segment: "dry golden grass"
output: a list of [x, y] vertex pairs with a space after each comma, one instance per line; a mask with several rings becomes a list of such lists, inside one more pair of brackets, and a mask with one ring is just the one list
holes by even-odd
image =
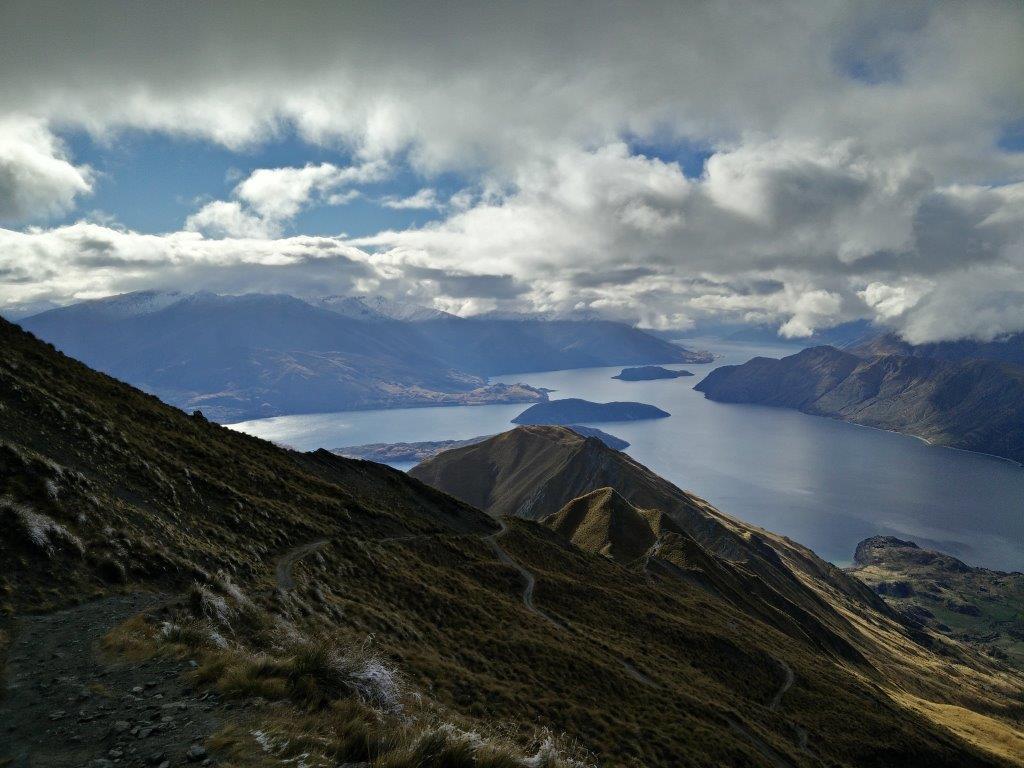
[[893, 698], [908, 708], [919, 713], [933, 722], [950, 731], [972, 744], [1003, 759], [1009, 760], [1019, 765], [1024, 765], [1024, 731], [1011, 725], [1005, 721], [996, 719], [963, 707], [929, 701], [907, 693], [898, 692], [893, 694]]

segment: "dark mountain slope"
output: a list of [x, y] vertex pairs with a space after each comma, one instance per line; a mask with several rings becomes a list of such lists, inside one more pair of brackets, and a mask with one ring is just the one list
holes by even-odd
[[[37, 764], [72, 768], [118, 751], [127, 765], [147, 758], [152, 728], [204, 736], [208, 718], [221, 730], [205, 746], [221, 764], [263, 766], [301, 759], [310, 764], [362, 763], [395, 768], [430, 765], [523, 765], [538, 724], [577, 740], [597, 754], [587, 762], [638, 766], [765, 765], [1006, 765], [1006, 760], [969, 744], [915, 702], [955, 704], [993, 728], [1002, 727], [1012, 680], [951, 649], [959, 674], [955, 680], [945, 672], [947, 662], [909, 642], [898, 625], [881, 613], [869, 614], [873, 633], [900, 647], [889, 669], [877, 658], [855, 670], [680, 578], [634, 572], [575, 547], [535, 522], [508, 520], [505, 534], [483, 513], [387, 468], [330, 455], [293, 453], [185, 414], [57, 353], [11, 325], [0, 321], [0, 597], [0, 645], [20, 683], [3, 689], [0, 758], [21, 760], [25, 748], [44, 750]], [[74, 664], [32, 651], [40, 634], [75, 643], [84, 663]], [[188, 674], [148, 690], [178, 697], [169, 726], [158, 717], [170, 701], [146, 693], [146, 675], [176, 674], [179, 667]], [[135, 735], [115, 722], [124, 707], [158, 715]], [[116, 671], [93, 681], [76, 676], [110, 663], [90, 645], [93, 638], [118, 659]], [[529, 764], [559, 766], [567, 762], [549, 750]], [[143, 614], [122, 625], [125, 605], [138, 605]], [[56, 616], [45, 611], [77, 604], [82, 610]], [[91, 693], [69, 708], [84, 686]], [[501, 736], [490, 724], [508, 723]]]
[[[673, 485], [623, 453], [610, 449], [598, 440], [583, 437], [560, 426], [523, 426], [471, 446], [446, 452], [416, 466], [409, 474], [495, 516], [512, 515], [529, 519], [541, 519], [562, 509], [566, 504], [597, 489], [610, 487], [637, 508], [658, 510], [667, 516], [709, 551], [722, 558], [745, 563], [782, 584], [793, 579], [789, 569], [780, 566], [775, 544], [819, 579], [835, 576], [840, 587], [870, 601], [872, 597], [857, 583], [801, 547], [722, 513], [705, 501]], [[769, 536], [773, 546], [765, 544]]]
[[[857, 658], [847, 641], [851, 634], [847, 621], [822, 596], [821, 589], [841, 594], [884, 612], [884, 603], [862, 585], [801, 546], [723, 514], [703, 500], [674, 486], [625, 454], [609, 449], [598, 441], [586, 439], [560, 426], [531, 426], [518, 428], [475, 445], [442, 453], [412, 469], [410, 475], [494, 515], [513, 515], [537, 520], [565, 512], [569, 517], [557, 527], [572, 530], [571, 520], [591, 505], [578, 503], [581, 497], [597, 501], [589, 495], [600, 489], [614, 489], [612, 500], [620, 497], [634, 508], [659, 512], [714, 560], [739, 565], [778, 600], [791, 605], [793, 613], [818, 615], [820, 641]], [[598, 502], [606, 517], [625, 515], [621, 508], [613, 510]]]
[[716, 401], [782, 406], [871, 426], [912, 434], [938, 444], [988, 453], [1020, 461], [1024, 460], [1024, 370], [994, 362], [975, 360], [953, 362], [929, 358], [892, 355], [866, 359], [828, 347], [817, 347], [780, 360], [757, 358], [739, 366], [724, 366], [713, 371], [695, 388]]
[[[866, 592], [862, 584], [794, 542], [724, 515], [706, 502], [670, 484], [630, 458], [556, 426], [524, 426], [478, 444], [440, 454], [413, 469], [410, 474], [493, 514], [541, 518], [587, 551], [607, 555], [613, 553], [615, 538], [631, 541], [629, 554], [656, 532], [656, 540], [643, 557], [628, 564], [632, 571], [693, 586], [772, 626], [797, 641], [842, 658], [866, 660], [874, 667], [913, 675], [921, 654], [930, 655], [932, 646], [944, 653], [961, 653], [917, 631], [917, 624], [898, 630], [899, 640], [884, 629], [894, 616], [878, 597]], [[948, 722], [984, 728], [962, 711]], [[611, 534], [615, 523], [621, 523], [629, 532], [619, 537]], [[638, 515], [648, 519], [650, 532], [645, 532]], [[935, 715], [914, 697], [907, 700]], [[623, 509], [622, 502], [628, 503], [636, 513]]]
[[809, 611], [771, 587], [745, 567], [711, 555], [666, 514], [655, 509], [638, 509], [612, 488], [601, 488], [574, 500], [542, 522], [583, 550], [604, 556], [641, 573], [656, 573], [693, 584], [726, 601], [748, 614], [809, 645], [861, 662], [863, 658], [845, 639], [829, 629]]

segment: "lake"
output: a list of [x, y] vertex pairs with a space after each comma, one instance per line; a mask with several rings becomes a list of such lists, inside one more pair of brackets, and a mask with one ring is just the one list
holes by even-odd
[[[849, 565], [856, 543], [870, 535], [893, 535], [950, 553], [969, 563], [1004, 570], [1024, 570], [1024, 469], [1015, 464], [983, 455], [932, 446], [914, 438], [778, 408], [714, 403], [691, 388], [710, 370], [720, 365], [743, 362], [755, 356], [781, 357], [798, 351], [793, 346], [728, 343], [715, 340], [686, 340], [687, 347], [709, 349], [722, 356], [712, 364], [665, 366], [694, 371], [694, 378], [627, 383], [611, 379], [621, 368], [599, 368], [494, 377], [496, 381], [525, 383], [554, 390], [551, 398], [578, 397], [596, 401], [630, 400], [653, 404], [673, 414], [668, 419], [595, 425], [632, 443], [626, 452], [670, 481], [704, 498], [727, 513], [796, 540], [837, 565]], [[277, 417], [230, 425], [242, 431], [303, 450], [365, 444], [466, 438], [505, 431], [526, 405], [400, 409]]]

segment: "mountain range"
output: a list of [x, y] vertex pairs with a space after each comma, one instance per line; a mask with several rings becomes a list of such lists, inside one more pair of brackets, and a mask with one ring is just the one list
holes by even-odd
[[518, 372], [652, 362], [689, 362], [707, 357], [653, 337], [637, 329], [617, 323], [527, 320], [462, 319], [439, 311], [368, 297], [330, 297], [306, 300], [284, 295], [251, 294], [236, 296], [153, 292], [149, 291], [83, 302], [21, 319], [20, 325], [71, 356], [187, 410], [199, 409], [220, 423], [283, 414], [433, 405], [532, 402], [546, 401], [546, 394], [527, 385], [488, 385], [487, 376]]
[[992, 454], [1019, 462], [1024, 461], [1024, 368], [982, 358], [947, 359], [922, 355], [885, 354], [872, 356], [863, 348], [860, 355], [826, 346], [808, 349], [783, 359], [755, 358], [741, 365], [718, 367], [694, 387], [710, 399], [723, 402], [779, 406], [913, 435], [935, 444]]
[[69, 358], [7, 322], [0, 323], [0, 652], [6, 684], [0, 704], [0, 760], [51, 766], [215, 761], [224, 765], [361, 764], [375, 768], [621, 765], [630, 766], [1000, 766], [1021, 764], [1020, 705], [1024, 679], [1010, 666], [907, 620], [862, 583], [791, 541], [736, 520], [600, 442], [557, 426], [529, 426], [433, 458], [414, 473], [438, 487], [374, 463], [284, 449], [181, 411]]
[[850, 351], [861, 356], [870, 357], [885, 355], [896, 355], [932, 358], [951, 361], [986, 360], [1024, 366], [1024, 334], [1012, 334], [990, 341], [980, 341], [969, 339], [921, 344], [909, 344], [894, 333], [872, 335], [846, 347]]

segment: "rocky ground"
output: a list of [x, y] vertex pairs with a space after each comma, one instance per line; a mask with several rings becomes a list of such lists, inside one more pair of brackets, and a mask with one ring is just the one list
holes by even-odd
[[162, 767], [215, 764], [203, 743], [218, 727], [225, 707], [215, 694], [196, 691], [185, 680], [191, 662], [163, 659], [130, 662], [103, 652], [99, 641], [115, 626], [144, 610], [158, 607], [161, 599], [149, 594], [112, 597], [51, 614], [21, 617], [3, 627], [11, 639], [7, 654], [3, 696], [0, 700], [0, 766], [7, 768], [112, 768], [116, 766], [143, 766]]

